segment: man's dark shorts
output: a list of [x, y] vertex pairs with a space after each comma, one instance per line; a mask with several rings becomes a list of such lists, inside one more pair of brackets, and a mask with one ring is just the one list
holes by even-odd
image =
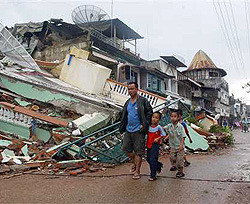
[[126, 153], [130, 153], [134, 152], [137, 155], [143, 155], [145, 151], [145, 134], [139, 131], [137, 132], [132, 133], [128, 132], [125, 132], [124, 137], [122, 143], [122, 150], [126, 152]]

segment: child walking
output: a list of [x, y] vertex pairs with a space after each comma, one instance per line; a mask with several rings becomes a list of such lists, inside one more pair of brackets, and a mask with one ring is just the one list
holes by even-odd
[[150, 169], [150, 176], [148, 180], [151, 181], [153, 181], [157, 179], [156, 175], [161, 172], [163, 165], [162, 163], [158, 161], [160, 144], [161, 142], [161, 138], [162, 136], [166, 136], [166, 134], [162, 127], [159, 124], [162, 114], [159, 112], [155, 112], [152, 117], [151, 121], [151, 125], [149, 128], [147, 141], [146, 145], [147, 149], [147, 162], [149, 163]]
[[[190, 143], [192, 143], [192, 140], [189, 134], [189, 132], [186, 124], [183, 120], [182, 118], [183, 114], [182, 110], [179, 111], [180, 115], [180, 119], [179, 121], [182, 125], [184, 129], [185, 133], [188, 138]], [[184, 167], [186, 167], [190, 165], [191, 163], [187, 160], [186, 151], [185, 144], [184, 146]]]
[[169, 138], [170, 152], [170, 161], [172, 166], [170, 169], [170, 171], [174, 171], [178, 170], [177, 174], [176, 172], [176, 177], [184, 177], [185, 175], [183, 171], [184, 161], [184, 146], [185, 134], [184, 129], [180, 122], [179, 123], [180, 118], [180, 114], [178, 110], [172, 110], [171, 113], [170, 117], [172, 122], [166, 126], [164, 128]]

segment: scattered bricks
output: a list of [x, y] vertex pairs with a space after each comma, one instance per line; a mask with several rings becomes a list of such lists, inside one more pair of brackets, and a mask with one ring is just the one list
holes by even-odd
[[59, 171], [59, 168], [53, 168], [52, 171], [56, 173], [60, 172]]
[[12, 150], [18, 153], [18, 151], [19, 153], [21, 149], [25, 144], [22, 140], [18, 139], [13, 139], [12, 142], [13, 143], [9, 145], [6, 147], [10, 150]]
[[53, 139], [56, 144], [60, 144], [64, 139], [68, 137], [68, 135], [60, 134], [61, 133], [56, 133], [52, 132], [51, 134]]
[[69, 172], [70, 175], [75, 176], [79, 174], [81, 174], [87, 171], [88, 170], [84, 168], [80, 168], [80, 169], [73, 170]]
[[53, 162], [55, 161], [52, 160], [46, 161], [42, 160], [44, 161], [30, 161], [25, 164], [31, 169], [41, 168], [45, 168]]
[[46, 160], [50, 159], [50, 157], [46, 151], [47, 150], [43, 150], [38, 153], [37, 154], [35, 160]]
[[41, 163], [39, 162], [33, 162], [29, 163], [26, 163], [27, 166], [31, 169], [37, 168], [41, 167]]

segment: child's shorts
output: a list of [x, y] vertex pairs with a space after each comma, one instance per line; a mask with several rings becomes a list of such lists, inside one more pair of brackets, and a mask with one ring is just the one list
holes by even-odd
[[176, 166], [178, 168], [182, 168], [184, 165], [184, 148], [182, 151], [178, 151], [180, 150], [178, 149], [171, 148], [170, 153], [170, 159], [172, 166]]

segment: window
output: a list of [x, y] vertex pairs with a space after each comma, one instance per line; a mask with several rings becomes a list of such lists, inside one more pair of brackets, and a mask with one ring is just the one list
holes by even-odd
[[157, 90], [157, 78], [153, 76], [152, 79], [152, 88], [153, 90]]
[[126, 80], [130, 80], [131, 73], [131, 69], [130, 66], [125, 66], [125, 76]]
[[126, 80], [131, 81], [138, 83], [138, 73], [132, 70], [130, 66], [125, 66], [125, 76]]
[[135, 73], [132, 69], [131, 71], [131, 80], [137, 83], [138, 83], [138, 75], [136, 71]]
[[155, 76], [150, 74], [148, 74], [148, 88], [149, 90], [160, 91], [161, 93], [162, 89], [161, 91], [161, 86], [162, 80]]
[[200, 71], [198, 71], [198, 79], [202, 79], [202, 72]]
[[148, 89], [152, 89], [152, 75], [148, 74]]
[[161, 91], [161, 80], [159, 79], [157, 79], [157, 91]]
[[216, 72], [209, 72], [209, 77], [218, 77], [218, 73]]

